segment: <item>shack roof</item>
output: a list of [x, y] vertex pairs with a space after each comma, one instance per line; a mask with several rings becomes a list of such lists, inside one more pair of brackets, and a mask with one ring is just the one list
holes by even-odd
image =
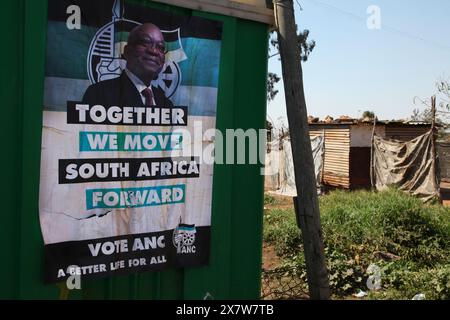
[[220, 14], [264, 23], [270, 25], [275, 25], [274, 15], [272, 1], [262, 0], [188, 0], [190, 1], [182, 0], [152, 0], [154, 1], [178, 6], [196, 10]]
[[[354, 119], [347, 116], [342, 116], [336, 119], [328, 117], [322, 120], [309, 116], [308, 118], [308, 122], [310, 126], [318, 125], [323, 126], [334, 126], [339, 125], [350, 126], [373, 126], [374, 120], [369, 118], [359, 119]], [[375, 125], [394, 126], [413, 126], [428, 127], [432, 125], [428, 122], [419, 121], [403, 120], [377, 120]], [[436, 126], [440, 126], [438, 123]]]

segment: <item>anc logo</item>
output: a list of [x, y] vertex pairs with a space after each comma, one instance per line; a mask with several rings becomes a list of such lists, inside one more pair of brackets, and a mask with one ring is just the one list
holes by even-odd
[[194, 244], [196, 237], [196, 230], [195, 225], [182, 224], [180, 223], [175, 229], [173, 235], [173, 244], [177, 249], [177, 253], [195, 253], [196, 248], [195, 248]]
[[[126, 61], [123, 57], [124, 48], [127, 43], [128, 33], [135, 27], [141, 24], [141, 23], [123, 18], [124, 10], [123, 5], [120, 0], [116, 0], [113, 6], [113, 12], [112, 21], [108, 23], [99, 29], [94, 36], [89, 49], [87, 61], [87, 71], [90, 82], [95, 83], [102, 81], [119, 77], [126, 66]], [[156, 87], [160, 87], [168, 98], [174, 94], [181, 81], [181, 72], [178, 63], [187, 58], [183, 49], [180, 37], [180, 28], [171, 31], [161, 30], [165, 40], [167, 50], [165, 64], [162, 71], [157, 79], [153, 81], [152, 85]]]

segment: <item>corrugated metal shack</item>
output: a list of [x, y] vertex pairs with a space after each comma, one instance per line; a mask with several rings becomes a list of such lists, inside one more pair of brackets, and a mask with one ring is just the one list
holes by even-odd
[[444, 142], [438, 141], [436, 145], [439, 162], [440, 172], [440, 178], [445, 181], [450, 182], [450, 142]]
[[[322, 182], [325, 187], [352, 189], [370, 188], [370, 158], [372, 133], [374, 125], [372, 120], [368, 119], [360, 120], [344, 117], [334, 120], [328, 116], [323, 122], [311, 117], [309, 119], [310, 137], [325, 134], [325, 150]], [[376, 134], [384, 138], [394, 139], [404, 141], [410, 140], [423, 134], [430, 130], [431, 124], [420, 122], [388, 121], [377, 121], [375, 129]]]
[[450, 206], [450, 142], [446, 141], [438, 141], [436, 145], [437, 149], [438, 158], [440, 175], [440, 194], [442, 202], [444, 206]]

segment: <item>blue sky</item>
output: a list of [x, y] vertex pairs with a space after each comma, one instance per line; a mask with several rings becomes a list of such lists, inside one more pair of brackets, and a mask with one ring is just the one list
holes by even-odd
[[[380, 119], [405, 119], [411, 116], [413, 109], [422, 107], [414, 103], [414, 96], [429, 97], [435, 93], [435, 81], [442, 77], [450, 79], [450, 20], [448, 16], [450, 9], [450, 0], [432, 0], [428, 1], [406, 0], [298, 0], [304, 10], [300, 10], [295, 0], [296, 20], [300, 30], [310, 29], [310, 38], [315, 40], [317, 44], [308, 61], [303, 64], [304, 82], [308, 113], [322, 118], [329, 114], [335, 118], [343, 114], [358, 118], [364, 110], [373, 110]], [[281, 80], [277, 87], [280, 92], [274, 101], [268, 104], [268, 116], [278, 124], [280, 117], [286, 119], [283, 85]], [[372, 5], [379, 6], [381, 15], [381, 30], [370, 30], [367, 26], [368, 15], [367, 8]], [[276, 57], [269, 60], [269, 71], [281, 74], [280, 63]]]

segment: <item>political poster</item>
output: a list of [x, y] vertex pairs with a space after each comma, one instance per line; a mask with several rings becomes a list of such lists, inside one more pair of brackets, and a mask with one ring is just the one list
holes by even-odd
[[202, 149], [212, 141], [204, 138], [204, 133], [215, 128], [222, 30], [222, 22], [157, 9], [134, 2], [115, 0], [92, 1], [88, 0], [65, 1], [48, 0], [48, 15], [40, 180], [40, 223], [45, 246], [45, 267], [44, 282], [49, 283], [60, 282], [75, 274], [90, 278], [170, 268], [187, 268], [209, 264], [213, 163], [202, 161]]

